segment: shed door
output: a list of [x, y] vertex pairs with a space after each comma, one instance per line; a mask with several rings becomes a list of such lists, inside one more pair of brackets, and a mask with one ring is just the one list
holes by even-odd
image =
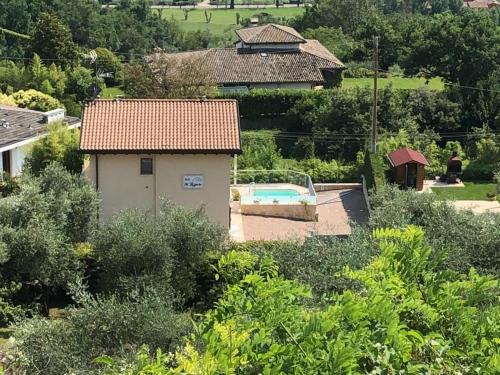
[[417, 164], [415, 163], [408, 163], [410, 164], [406, 164], [406, 187], [409, 188], [417, 188]]

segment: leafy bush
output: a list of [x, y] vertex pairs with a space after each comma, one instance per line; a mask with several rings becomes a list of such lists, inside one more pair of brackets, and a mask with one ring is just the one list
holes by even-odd
[[79, 143], [79, 130], [69, 130], [66, 125], [61, 123], [48, 124], [48, 134], [33, 144], [31, 149], [25, 160], [25, 167], [30, 173], [37, 175], [47, 167], [51, 162], [58, 162], [72, 173], [81, 173], [83, 164], [83, 155], [78, 151]]
[[[192, 339], [172, 358], [158, 353], [154, 360], [147, 360], [143, 348], [141, 352], [142, 364], [126, 374], [143, 374], [150, 369], [155, 374], [188, 373], [218, 374], [223, 373], [300, 373], [304, 374], [369, 373], [466, 373], [473, 369], [479, 373], [492, 374], [500, 370], [496, 345], [499, 329], [495, 322], [498, 317], [498, 279], [479, 275], [472, 269], [464, 276], [448, 270], [441, 271], [437, 262], [430, 257], [432, 249], [424, 244], [424, 231], [410, 226], [407, 230], [389, 229], [375, 231], [373, 237], [382, 254], [363, 269], [355, 271], [345, 269], [343, 275], [363, 285], [359, 292], [349, 291], [333, 296], [325, 307], [309, 307], [310, 290], [296, 281], [286, 280], [274, 273], [255, 272], [242, 275], [243, 279], [229, 288], [214, 309], [205, 314]], [[110, 375], [120, 373], [110, 360]]]
[[206, 260], [205, 256], [208, 251], [223, 249], [226, 235], [224, 229], [210, 221], [202, 209], [191, 210], [165, 202], [160, 213], [156, 218], [140, 211], [128, 211], [116, 216], [109, 222], [99, 229], [94, 240], [95, 251], [101, 270], [101, 287], [108, 291], [127, 291], [133, 286], [137, 287], [152, 285], [157, 289], [172, 288], [179, 292], [186, 300], [191, 301], [201, 298], [198, 292], [197, 277]]
[[13, 282], [22, 284], [21, 294], [29, 300], [20, 299], [20, 302], [32, 303], [42, 296], [47, 298], [51, 291], [57, 288], [67, 289], [69, 283], [74, 282], [81, 273], [82, 267], [73, 250], [73, 244], [85, 241], [95, 226], [97, 213], [97, 195], [94, 189], [79, 177], [72, 175], [59, 165], [51, 164], [36, 179], [26, 174], [19, 179], [19, 192], [0, 200], [0, 246], [6, 250], [8, 260], [0, 265], [0, 273], [7, 283]]
[[1, 173], [0, 184], [0, 197], [5, 197], [10, 195], [14, 193], [18, 190], [19, 186], [16, 180], [9, 175], [8, 173], [0, 172]]
[[281, 274], [287, 279], [299, 281], [310, 286], [317, 301], [334, 292], [341, 292], [356, 286], [340, 272], [346, 267], [353, 269], [359, 269], [367, 265], [378, 252], [371, 244], [368, 232], [362, 228], [355, 228], [352, 235], [347, 238], [314, 236], [303, 242], [296, 241], [250, 242], [236, 247], [261, 256], [268, 255], [275, 259]]
[[15, 101], [17, 106], [23, 108], [45, 112], [55, 109], [59, 108], [63, 108], [62, 104], [56, 99], [48, 95], [38, 91], [30, 89], [25, 91], [21, 90], [16, 92], [11, 95], [12, 99]]
[[420, 194], [413, 191], [402, 191], [392, 185], [377, 189], [376, 193], [371, 198], [373, 210], [370, 219], [370, 226], [374, 228], [387, 227], [401, 228], [410, 225], [419, 225], [426, 231], [427, 242], [435, 249], [435, 258], [444, 257], [446, 267], [465, 273], [471, 267], [476, 267], [480, 272], [500, 274], [500, 259], [497, 254], [500, 247], [500, 215], [486, 214], [476, 215], [470, 211], [454, 209], [448, 202], [439, 200], [433, 194]]
[[16, 340], [14, 370], [35, 375], [86, 374], [100, 374], [100, 366], [94, 359], [99, 356], [108, 355], [126, 363], [136, 350], [144, 344], [170, 352], [181, 343], [181, 337], [190, 331], [190, 323], [187, 314], [180, 314], [175, 311], [175, 301], [171, 296], [148, 289], [144, 294], [137, 294], [132, 290], [124, 297], [85, 297], [81, 307], [73, 307], [66, 309], [64, 318], [54, 320], [38, 317], [23, 321], [15, 327], [14, 336]]

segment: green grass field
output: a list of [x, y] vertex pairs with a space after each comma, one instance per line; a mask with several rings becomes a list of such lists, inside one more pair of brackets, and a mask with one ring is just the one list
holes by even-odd
[[190, 10], [187, 21], [184, 21], [184, 10], [175, 8], [166, 8], [162, 10], [164, 18], [173, 18], [178, 21], [182, 29], [186, 31], [203, 30], [209, 30], [215, 34], [221, 34], [227, 31], [230, 31], [236, 28], [236, 13], [240, 13], [241, 19], [248, 18], [263, 12], [268, 13], [276, 17], [281, 17], [292, 18], [304, 12], [304, 8], [290, 7], [292, 8], [253, 8], [249, 9], [245, 8], [231, 9], [211, 9], [207, 10], [208, 14], [212, 13], [212, 18], [210, 23], [206, 23], [204, 11], [203, 9]]
[[120, 87], [107, 87], [102, 91], [101, 96], [104, 99], [111, 99], [117, 96], [123, 96], [124, 94], [124, 92], [122, 88]]
[[[432, 90], [436, 90], [439, 91], [444, 89], [444, 86], [442, 80], [438, 78], [432, 78], [427, 85], [425, 78], [410, 78], [395, 77], [391, 78], [378, 78], [378, 87], [382, 89], [392, 83], [393, 89], [414, 89], [422, 87], [427, 87]], [[373, 89], [373, 78], [343, 78], [342, 88], [350, 88], [358, 86], [362, 87], [367, 86]]]
[[[486, 193], [494, 193], [496, 190], [496, 184], [487, 182], [464, 182], [465, 187], [446, 187], [432, 188], [432, 192], [442, 199], [449, 200], [487, 200]], [[496, 198], [500, 201], [500, 197]]]

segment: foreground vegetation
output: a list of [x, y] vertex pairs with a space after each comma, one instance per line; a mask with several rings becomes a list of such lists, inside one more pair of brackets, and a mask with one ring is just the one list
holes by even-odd
[[[238, 245], [229, 243], [224, 230], [208, 220], [202, 210], [189, 210], [166, 203], [156, 219], [140, 211], [123, 212], [104, 225], [96, 226], [97, 196], [84, 180], [51, 163], [35, 177], [26, 173], [6, 198], [0, 199], [1, 288], [0, 317], [4, 325], [11, 324], [14, 341], [8, 342], [6, 366], [15, 373], [58, 375], [63, 373], [92, 374], [248, 373], [253, 371], [293, 373], [297, 368], [304, 372], [363, 372], [393, 370], [441, 372], [475, 370], [487, 374], [498, 372], [498, 348], [493, 339], [498, 336], [498, 277], [500, 270], [497, 253], [500, 243], [500, 216], [457, 211], [431, 195], [400, 191], [396, 188], [380, 187], [372, 199], [374, 210], [368, 226], [356, 228], [348, 239], [313, 236], [305, 241], [252, 242]], [[47, 319], [48, 307], [64, 307], [63, 313], [58, 319]]]

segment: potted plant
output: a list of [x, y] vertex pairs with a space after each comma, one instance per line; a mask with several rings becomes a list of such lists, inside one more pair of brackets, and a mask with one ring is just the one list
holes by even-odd
[[488, 192], [486, 195], [487, 199], [490, 201], [495, 201], [496, 199], [496, 193], [492, 192]]

